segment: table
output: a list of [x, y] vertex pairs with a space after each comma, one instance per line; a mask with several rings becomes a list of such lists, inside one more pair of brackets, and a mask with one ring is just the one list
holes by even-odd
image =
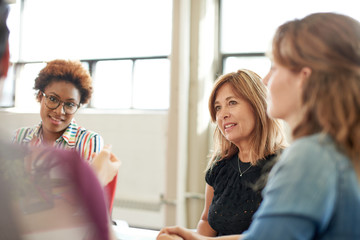
[[117, 240], [156, 240], [157, 234], [158, 236], [159, 231], [155, 230], [146, 229], [130, 227], [129, 226], [125, 221], [117, 220], [114, 221], [117, 223], [113, 227], [114, 232]]

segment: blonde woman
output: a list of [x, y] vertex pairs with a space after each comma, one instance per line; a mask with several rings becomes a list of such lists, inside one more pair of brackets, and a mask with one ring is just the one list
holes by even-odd
[[255, 190], [254, 186], [265, 172], [264, 168], [271, 162], [285, 145], [284, 136], [279, 123], [266, 115], [267, 106], [266, 101], [266, 88], [257, 74], [249, 70], [244, 69], [220, 76], [215, 83], [209, 99], [209, 109], [212, 120], [216, 125], [214, 136], [214, 148], [206, 174], [206, 193], [205, 206], [197, 228], [198, 233], [208, 236], [217, 236], [242, 233], [249, 227], [253, 215], [262, 201], [261, 188]]
[[[357, 225], [360, 221], [360, 91], [360, 23], [348, 16], [332, 13], [315, 13], [304, 18], [287, 22], [278, 28], [273, 40], [271, 57], [274, 65], [264, 80], [270, 90], [269, 98], [268, 115], [285, 120], [291, 128], [294, 141], [283, 153], [269, 175], [269, 180], [263, 192], [264, 199], [255, 215], [249, 230], [242, 235], [233, 235], [219, 239], [254, 239], [258, 240], [315, 239], [340, 239], [345, 240], [360, 239], [360, 229]], [[184, 239], [210, 239], [179, 227], [163, 229], [157, 239], [172, 239], [168, 234], [178, 234]]]

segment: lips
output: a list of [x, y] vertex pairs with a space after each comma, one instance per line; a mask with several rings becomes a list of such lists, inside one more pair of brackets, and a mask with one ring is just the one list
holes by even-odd
[[224, 124], [224, 130], [228, 130], [234, 127], [235, 126], [237, 125], [234, 123], [226, 123], [228, 124]]
[[64, 120], [63, 119], [50, 116], [49, 117], [50, 121], [54, 124], [57, 125], [61, 124]]

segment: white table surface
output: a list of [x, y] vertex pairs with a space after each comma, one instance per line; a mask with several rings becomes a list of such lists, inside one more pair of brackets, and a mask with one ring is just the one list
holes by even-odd
[[120, 220], [116, 220], [117, 225], [113, 225], [113, 229], [117, 240], [156, 240], [156, 236], [158, 235], [159, 231], [146, 229], [137, 228], [129, 227], [126, 222]]

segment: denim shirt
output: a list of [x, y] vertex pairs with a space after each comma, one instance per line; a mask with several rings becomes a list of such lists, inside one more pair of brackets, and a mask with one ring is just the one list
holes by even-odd
[[255, 215], [249, 230], [245, 232], [242, 239], [268, 239], [272, 240], [301, 239], [347, 240], [360, 239], [360, 189], [357, 177], [349, 158], [339, 151], [330, 137], [322, 134], [317, 134], [296, 140], [284, 153], [271, 171], [267, 185], [263, 191], [264, 200]]

